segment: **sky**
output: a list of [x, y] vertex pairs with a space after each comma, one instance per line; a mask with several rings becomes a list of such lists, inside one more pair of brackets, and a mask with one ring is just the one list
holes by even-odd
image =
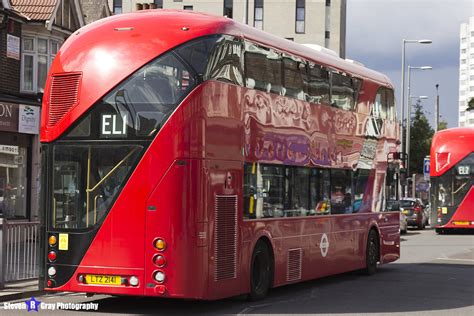
[[395, 88], [395, 96], [397, 100], [398, 118], [401, 118], [400, 106], [401, 92], [400, 88], [401, 76], [401, 66], [403, 39], [417, 40], [424, 39], [433, 40], [432, 44], [407, 43], [405, 47], [405, 67], [432, 66], [433, 70], [411, 70], [411, 96], [429, 96], [427, 100], [422, 100], [423, 107], [432, 127], [434, 127], [434, 122], [436, 98], [436, 90], [435, 85], [439, 83], [440, 107], [441, 120], [448, 121], [448, 127], [458, 127], [459, 82], [459, 36], [461, 23], [467, 23], [470, 16], [474, 16], [474, 0], [347, 0], [346, 49], [346, 57], [363, 63], [367, 67], [382, 72], [390, 78]]

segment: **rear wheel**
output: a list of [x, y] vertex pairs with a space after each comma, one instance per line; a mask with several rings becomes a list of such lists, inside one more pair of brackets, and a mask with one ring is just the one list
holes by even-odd
[[258, 241], [253, 252], [252, 257], [251, 264], [250, 285], [250, 289], [249, 300], [259, 300], [264, 298], [267, 294], [269, 290], [271, 285], [272, 263], [269, 249], [265, 242], [261, 241]]
[[369, 231], [366, 250], [366, 267], [364, 271], [366, 275], [371, 275], [375, 274], [377, 266], [377, 264], [379, 260], [379, 243], [378, 236], [377, 232], [373, 229]]

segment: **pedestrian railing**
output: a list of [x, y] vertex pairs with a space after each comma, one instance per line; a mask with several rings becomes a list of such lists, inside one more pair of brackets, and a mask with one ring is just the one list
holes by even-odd
[[39, 264], [38, 260], [39, 242], [39, 230], [40, 222], [10, 222], [0, 218], [0, 289], [4, 287], [5, 283], [10, 282], [33, 279], [39, 277]]

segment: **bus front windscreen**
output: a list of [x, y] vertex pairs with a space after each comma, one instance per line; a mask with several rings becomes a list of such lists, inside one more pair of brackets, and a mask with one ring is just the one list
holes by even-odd
[[138, 159], [143, 147], [139, 145], [56, 145], [53, 151], [53, 209], [52, 224], [53, 228], [77, 229], [90, 227], [101, 221], [113, 202], [116, 198], [130, 172]]
[[443, 207], [458, 206], [462, 201], [471, 187], [474, 183], [474, 153], [473, 152], [456, 165], [434, 181], [434, 197], [437, 203], [436, 203], [438, 207]]

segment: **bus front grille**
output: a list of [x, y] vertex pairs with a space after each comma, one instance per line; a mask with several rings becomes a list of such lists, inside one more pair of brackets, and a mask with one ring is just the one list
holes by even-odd
[[78, 103], [78, 97], [82, 73], [62, 73], [64, 74], [53, 75], [52, 77], [49, 104], [47, 126], [52, 127], [56, 125], [63, 117], [67, 113]]

